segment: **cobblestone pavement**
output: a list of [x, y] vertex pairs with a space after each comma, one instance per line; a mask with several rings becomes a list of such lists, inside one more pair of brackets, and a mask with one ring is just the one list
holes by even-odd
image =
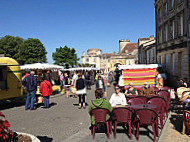
[[164, 138], [163, 142], [190, 142], [190, 138], [189, 136], [185, 134], [183, 135], [181, 134], [182, 130], [183, 123], [183, 119], [182, 115], [177, 114], [175, 113], [171, 113], [170, 122], [167, 129], [166, 134]]
[[[24, 104], [18, 105], [14, 105], [11, 103], [7, 103], [2, 106], [2, 103], [0, 106], [0, 111], [2, 111], [11, 125], [11, 129], [15, 131], [20, 132], [29, 133], [36, 136], [43, 142], [76, 142], [80, 141], [82, 142], [99, 141], [130, 141], [132, 142], [137, 140], [133, 135], [133, 140], [130, 140], [128, 136], [122, 129], [118, 128], [117, 138], [118, 139], [114, 140], [112, 133], [110, 140], [108, 140], [104, 133], [99, 133], [95, 135], [95, 140], [92, 140], [92, 136], [91, 136], [89, 128], [90, 124], [90, 118], [88, 112], [88, 108], [79, 110], [78, 107], [78, 98], [68, 98], [64, 95], [56, 95], [52, 97], [51, 96], [50, 101], [52, 106], [48, 110], [38, 106], [37, 110], [30, 111], [30, 110], [24, 111]], [[182, 141], [182, 139], [185, 141], [189, 141], [189, 137], [185, 135], [183, 136], [176, 130], [172, 128], [173, 120], [171, 122], [166, 130], [161, 133], [166, 133], [166, 137], [164, 137], [164, 142], [179, 142], [176, 140]], [[139, 142], [153, 142], [153, 137], [151, 132], [152, 130], [150, 127], [150, 131], [145, 130], [141, 129], [139, 140]], [[88, 90], [87, 103], [89, 104], [91, 99], [94, 99], [94, 87], [93, 85], [92, 90]], [[106, 97], [109, 99], [114, 90], [113, 91], [113, 87], [109, 87], [107, 91], [108, 96]], [[177, 136], [179, 138], [173, 138]]]

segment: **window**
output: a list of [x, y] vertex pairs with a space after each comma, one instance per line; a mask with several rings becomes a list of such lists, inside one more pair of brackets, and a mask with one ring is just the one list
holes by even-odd
[[178, 25], [177, 30], [178, 36], [183, 36], [183, 32], [184, 28], [183, 30], [184, 26], [183, 23], [184, 25], [183, 19], [184, 21], [183, 16], [182, 14], [177, 16], [179, 17], [176, 19], [178, 19], [177, 23]]
[[96, 57], [93, 57], [93, 62], [96, 62]]
[[176, 38], [175, 37], [175, 20], [173, 20], [172, 23], [172, 39]]
[[169, 74], [169, 54], [167, 54], [166, 57], [166, 70]]
[[181, 15], [180, 18], [180, 27], [181, 27], [180, 31], [180, 35], [183, 36], [183, 15]]
[[172, 60], [173, 64], [172, 63], [173, 67], [172, 65], [173, 75], [175, 75], [175, 52], [172, 56]]
[[86, 62], [88, 63], [89, 62], [89, 58], [86, 58]]
[[0, 66], [0, 90], [3, 89], [1, 90], [7, 89], [7, 66]]
[[188, 22], [188, 39], [190, 39], [190, 19]]
[[164, 69], [165, 66], [164, 55], [163, 56], [162, 54], [160, 63], [163, 67]]
[[182, 52], [179, 52], [178, 55], [178, 62], [179, 74], [181, 77], [182, 79], [183, 77], [183, 57]]
[[159, 31], [159, 43], [162, 43], [162, 28], [160, 26]]
[[165, 27], [165, 41], [168, 41], [168, 24], [166, 24]]
[[172, 0], [172, 8], [174, 8], [174, 0]]
[[180, 3], [184, 1], [185, 0], [178, 0], [178, 3]]
[[165, 11], [167, 15], [168, 9], [168, 5], [166, 1], [165, 6]]

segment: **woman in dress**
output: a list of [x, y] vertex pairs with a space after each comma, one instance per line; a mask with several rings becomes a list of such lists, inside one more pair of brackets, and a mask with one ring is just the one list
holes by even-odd
[[[81, 109], [82, 106], [85, 110], [86, 107], [85, 102], [86, 88], [85, 84], [85, 80], [83, 79], [81, 73], [80, 75], [79, 73], [78, 78], [76, 81], [76, 86], [77, 92], [76, 92], [79, 98], [79, 107], [77, 108]], [[83, 101], [81, 101], [82, 98]]]

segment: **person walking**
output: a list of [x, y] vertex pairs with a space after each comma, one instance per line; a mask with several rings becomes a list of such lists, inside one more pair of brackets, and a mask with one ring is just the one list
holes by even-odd
[[74, 71], [72, 79], [71, 86], [75, 88], [73, 89], [76, 90], [72, 93], [74, 93], [74, 97], [77, 98], [76, 89], [76, 82], [78, 78], [77, 72], [75, 71]]
[[49, 82], [45, 76], [44, 75], [43, 80], [40, 85], [40, 92], [43, 98], [44, 102], [44, 108], [49, 108], [49, 97], [51, 94], [53, 92], [51, 83]]
[[[86, 89], [85, 84], [85, 80], [83, 79], [81, 73], [80, 75], [79, 73], [78, 78], [76, 82], [76, 86], [77, 90], [76, 92], [79, 98], [79, 107], [77, 108], [81, 109], [82, 106], [85, 110], [86, 106], [85, 101]], [[81, 101], [81, 97], [83, 100], [83, 104]]]
[[86, 84], [87, 88], [87, 89], [91, 89], [91, 82], [90, 84], [91, 80], [90, 82], [90, 76], [88, 72], [86, 72], [85, 79]]
[[66, 97], [69, 98], [70, 96], [70, 78], [69, 78], [67, 73], [64, 74], [65, 79], [65, 83]]
[[105, 85], [105, 84], [102, 77], [100, 76], [98, 76], [98, 80], [96, 82], [96, 89], [102, 89], [103, 91], [104, 92], [105, 92], [105, 88], [106, 90]]
[[62, 92], [63, 87], [65, 84], [65, 79], [63, 73], [61, 71], [60, 76], [60, 92]]
[[34, 106], [35, 96], [37, 88], [37, 79], [34, 75], [35, 73], [34, 71], [30, 71], [30, 75], [29, 75], [23, 79], [22, 83], [26, 89], [27, 91], [26, 102], [25, 106], [25, 110], [29, 109], [29, 104], [30, 106], [30, 110], [34, 110], [35, 109]]

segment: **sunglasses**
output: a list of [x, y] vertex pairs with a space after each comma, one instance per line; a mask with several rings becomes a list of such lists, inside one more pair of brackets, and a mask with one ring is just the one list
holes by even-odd
[[116, 90], [121, 88], [115, 88]]

